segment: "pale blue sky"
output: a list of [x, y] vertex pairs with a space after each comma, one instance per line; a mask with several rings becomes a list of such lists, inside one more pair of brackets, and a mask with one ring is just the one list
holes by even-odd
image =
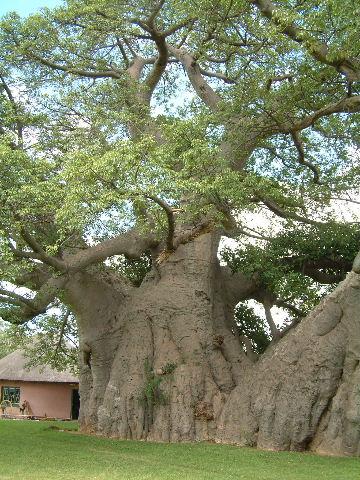
[[1, 16], [10, 11], [15, 11], [21, 15], [25, 16], [36, 11], [37, 10], [42, 7], [52, 7], [61, 3], [63, 3], [59, 0], [0, 0], [0, 16]]

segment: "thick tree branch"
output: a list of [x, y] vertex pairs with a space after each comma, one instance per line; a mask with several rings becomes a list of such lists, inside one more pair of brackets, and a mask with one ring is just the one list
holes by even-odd
[[174, 251], [174, 243], [175, 223], [174, 212], [172, 207], [168, 203], [156, 196], [152, 195], [144, 194], [145, 197], [152, 200], [160, 206], [165, 212], [167, 218], [168, 226], [168, 231], [166, 243], [166, 247], [168, 251]]
[[350, 83], [351, 82], [360, 80], [360, 67], [351, 59], [344, 58], [332, 59], [329, 56], [329, 47], [325, 42], [321, 42], [315, 39], [306, 38], [306, 34], [298, 27], [292, 23], [285, 24], [276, 14], [276, 6], [269, 0], [250, 0], [250, 3], [256, 6], [262, 14], [278, 27], [281, 32], [297, 43], [304, 46], [309, 54], [317, 60], [322, 63], [333, 67], [347, 77]]
[[51, 277], [38, 291], [33, 299], [28, 299], [21, 296], [16, 296], [20, 298], [15, 298], [14, 293], [5, 297], [0, 295], [0, 301], [14, 306], [6, 311], [2, 310], [1, 314], [4, 320], [14, 324], [24, 324], [38, 315], [45, 313], [48, 307], [58, 295], [68, 281], [68, 275], [62, 275], [58, 277]]
[[30, 299], [15, 293], [2, 288], [0, 288], [0, 293], [1, 297], [0, 301], [4, 303], [10, 303], [14, 305], [21, 306], [31, 306], [32, 304], [32, 300]]
[[161, 0], [157, 2], [153, 8], [149, 17], [147, 21], [147, 23], [153, 26], [154, 24], [155, 19], [156, 19], [165, 3], [166, 0]]
[[[252, 229], [247, 226], [242, 226], [244, 227], [238, 227], [234, 229], [233, 234], [234, 235], [228, 235], [228, 232], [226, 232], [226, 236], [229, 236], [230, 238], [234, 238], [240, 235], [242, 235], [262, 241], [267, 240], [271, 240], [271, 237], [268, 237], [261, 234]], [[252, 233], [245, 230], [248, 229], [256, 233]]]
[[360, 274], [360, 250], [354, 260], [352, 267], [352, 271], [353, 271], [358, 274]]
[[212, 78], [216, 78], [223, 81], [224, 83], [231, 84], [235, 84], [237, 83], [235, 79], [230, 78], [222, 73], [218, 72], [214, 72], [206, 70], [200, 67], [199, 69], [201, 74], [208, 77]]
[[307, 128], [313, 125], [318, 119], [337, 113], [353, 113], [360, 112], [360, 95], [356, 96], [344, 98], [337, 102], [329, 104], [322, 108], [316, 111], [311, 114], [306, 116], [301, 119], [292, 121], [287, 125], [283, 125], [279, 126], [279, 132], [286, 133], [296, 132]]
[[32, 306], [28, 312], [24, 312], [25, 314], [25, 318], [30, 319], [42, 313], [45, 313], [48, 307], [55, 299], [59, 294], [69, 279], [68, 275], [62, 275], [57, 277], [53, 276], [38, 290], [35, 297], [32, 301]]
[[37, 290], [49, 280], [51, 276], [51, 274], [47, 266], [43, 266], [45, 265], [39, 263], [35, 264], [32, 264], [31, 267], [36, 267], [30, 271], [25, 271], [18, 275], [14, 280], [14, 284], [26, 287], [32, 290]]
[[201, 222], [197, 225], [177, 235], [174, 241], [174, 249], [177, 249], [179, 245], [188, 243], [196, 238], [201, 235], [211, 232], [214, 228], [214, 224], [212, 220], [205, 220]]
[[129, 66], [130, 62], [128, 56], [120, 38], [117, 36], [115, 37], [116, 41], [116, 44], [118, 47], [122, 56], [124, 62], [127, 67]]
[[305, 264], [303, 269], [302, 272], [303, 273], [311, 278], [317, 282], [321, 284], [334, 284], [338, 283], [344, 279], [345, 275], [343, 274], [339, 274], [335, 273], [333, 274], [324, 272], [315, 268], [311, 268], [311, 267]]
[[166, 44], [165, 37], [162, 35], [154, 31], [152, 34], [153, 38], [158, 50], [158, 57], [154, 64], [152, 69], [145, 81], [145, 84], [148, 88], [148, 100], [150, 103], [151, 96], [154, 90], [161, 78], [166, 68], [168, 60], [168, 50]]
[[355, 204], [360, 205], [360, 201], [355, 200], [350, 198], [340, 197], [339, 197], [335, 196], [337, 197], [329, 197], [330, 200], [341, 201], [347, 202]]
[[133, 229], [116, 237], [106, 240], [101, 243], [86, 249], [74, 255], [70, 255], [66, 257], [66, 262], [69, 272], [73, 273], [84, 269], [93, 264], [101, 262], [114, 255], [124, 255], [129, 258], [134, 259], [139, 258], [145, 251], [156, 247], [160, 241], [150, 234], [146, 236], [140, 233], [137, 230]]
[[184, 49], [182, 48], [178, 49], [168, 44], [168, 51], [177, 58], [181, 62], [195, 91], [200, 98], [211, 110], [216, 111], [218, 108], [221, 98], [211, 87], [205, 80], [201, 73], [200, 68], [195, 58]]
[[246, 350], [246, 354], [249, 359], [254, 363], [258, 360], [258, 355], [254, 352], [251, 340], [246, 336], [242, 334], [240, 334], [239, 337], [240, 340], [243, 344]]
[[132, 79], [138, 82], [140, 79], [143, 70], [145, 65], [147, 63], [145, 58], [139, 56], [135, 56], [137, 57], [134, 57], [128, 68], [126, 72]]
[[273, 319], [271, 311], [271, 307], [273, 306], [273, 302], [270, 302], [265, 299], [263, 303], [265, 314], [266, 319], [269, 326], [272, 337], [273, 340], [277, 340], [280, 336], [280, 331], [277, 327]]
[[33, 252], [29, 252], [21, 250], [16, 248], [9, 242], [9, 246], [13, 255], [18, 258], [31, 259], [42, 260], [42, 258], [40, 254]]
[[301, 223], [313, 225], [322, 225], [325, 223], [310, 219], [306, 217], [301, 216], [293, 212], [287, 211], [272, 199], [258, 193], [256, 195], [257, 200], [259, 200], [271, 211], [278, 216], [285, 219], [289, 219], [297, 221]]
[[20, 233], [22, 237], [29, 247], [38, 255], [39, 259], [50, 266], [54, 267], [57, 270], [62, 272], [66, 271], [66, 266], [63, 261], [52, 256], [49, 256], [37, 241], [33, 235], [24, 228], [22, 228]]
[[283, 74], [285, 75], [281, 75], [273, 77], [268, 80], [266, 84], [266, 89], [269, 91], [274, 83], [281, 82], [285, 80], [287, 80], [290, 82], [294, 81], [293, 80], [293, 76], [289, 74]]
[[[195, 23], [196, 19], [197, 18], [190, 17], [186, 19], [185, 20], [174, 25], [163, 32], [164, 37], [168, 37], [175, 33], [183, 28], [190, 26], [190, 27]], [[189, 33], [188, 31], [187, 36]]]
[[321, 258], [317, 260], [304, 259], [294, 256], [296, 257], [284, 257], [280, 259], [280, 263], [290, 266], [292, 270], [303, 274], [322, 284], [330, 284], [337, 283], [343, 280], [345, 276], [345, 274], [351, 270], [351, 262], [341, 258]]
[[278, 306], [278, 307], [286, 309], [293, 313], [295, 315], [300, 319], [306, 316], [305, 312], [304, 312], [288, 302], [288, 301], [280, 299], [276, 299], [274, 302], [274, 305]]
[[292, 329], [298, 325], [301, 321], [303, 317], [295, 317], [292, 322], [284, 327], [280, 332], [280, 338], [282, 338]]
[[168, 51], [165, 39], [165, 35], [156, 29], [154, 22], [161, 10], [165, 2], [166, 1], [160, 0], [154, 7], [148, 19], [144, 21], [133, 18], [133, 22], [138, 25], [151, 35], [149, 36], [154, 42], [158, 51], [158, 56], [155, 61], [152, 69], [144, 82], [147, 88], [147, 102], [149, 103], [154, 90], [161, 78], [166, 68], [168, 60]]
[[226, 266], [221, 266], [221, 274], [220, 278], [222, 291], [223, 291], [231, 308], [235, 308], [236, 304], [243, 300], [246, 300], [253, 297], [254, 293], [259, 290], [259, 283], [255, 275], [250, 278], [241, 272], [237, 272], [233, 273], [230, 268]]

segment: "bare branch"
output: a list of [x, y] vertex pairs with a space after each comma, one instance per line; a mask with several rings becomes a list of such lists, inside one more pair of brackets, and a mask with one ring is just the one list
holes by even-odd
[[53, 359], [55, 359], [61, 346], [65, 331], [66, 326], [68, 322], [71, 312], [69, 309], [67, 309], [62, 321], [61, 328], [59, 334], [59, 338], [53, 355]]
[[160, 206], [165, 212], [167, 217], [168, 225], [168, 232], [166, 244], [167, 251], [174, 251], [174, 239], [175, 225], [174, 212], [171, 206], [157, 196], [145, 194], [144, 196], [152, 200]]
[[[17, 104], [10, 88], [7, 84], [3, 76], [0, 73], [0, 77], [1, 85], [4, 89], [9, 100], [12, 106], [14, 113], [18, 116], [19, 113]], [[22, 145], [23, 141], [23, 125], [19, 119], [17, 117], [16, 122], [16, 127], [18, 139], [19, 144]]]
[[130, 61], [128, 57], [124, 47], [123, 46], [120, 38], [116, 36], [116, 44], [118, 47], [120, 51], [126, 66], [128, 67], [130, 63]]
[[146, 60], [140, 56], [136, 56], [132, 61], [129, 66], [126, 72], [133, 80], [138, 81], [139, 81], [142, 72], [144, 67], [146, 64]]
[[201, 74], [208, 77], [212, 78], [216, 78], [228, 84], [235, 84], [237, 83], [236, 80], [232, 79], [233, 78], [228, 77], [222, 73], [218, 72], [214, 72], [206, 70], [200, 67], [199, 69]]
[[220, 285], [226, 297], [229, 304], [230, 308], [234, 308], [239, 301], [245, 300], [252, 298], [255, 293], [259, 288], [259, 284], [257, 278], [254, 276], [250, 278], [241, 272], [232, 272], [228, 266], [222, 266], [221, 268]]
[[21, 235], [27, 244], [38, 256], [40, 260], [49, 265], [53, 267], [59, 271], [66, 271], [66, 267], [63, 261], [54, 257], [48, 255], [45, 251], [33, 236], [33, 235], [24, 228], [21, 228]]
[[[12, 305], [16, 307], [25, 307], [25, 304], [22, 302], [13, 298], [6, 296], [4, 296], [0, 294], [0, 303], [3, 303]], [[10, 321], [6, 319], [8, 318], [2, 318], [6, 321]], [[12, 322], [11, 322], [9, 323], [14, 323]]]
[[272, 308], [273, 303], [266, 300], [265, 299], [263, 303], [265, 314], [266, 319], [269, 326], [272, 337], [273, 340], [277, 340], [280, 336], [280, 331], [277, 327], [273, 319], [271, 311], [271, 306]]
[[317, 167], [310, 162], [305, 159], [305, 155], [303, 143], [300, 134], [296, 131], [292, 131], [291, 134], [293, 141], [298, 152], [298, 160], [300, 164], [305, 166], [311, 170], [313, 174], [313, 182], [316, 184], [321, 185], [320, 179], [319, 176], [319, 171], [318, 167]]
[[254, 351], [253, 349], [251, 340], [246, 336], [242, 334], [240, 334], [239, 337], [240, 340], [243, 344], [245, 346], [246, 352], [247, 357], [254, 363], [255, 362], [258, 360], [258, 355]]
[[27, 52], [28, 56], [36, 60], [43, 65], [48, 67], [54, 70], [61, 71], [69, 74], [76, 75], [83, 77], [92, 78], [113, 78], [118, 79], [122, 78], [123, 72], [115, 69], [106, 70], [100, 71], [84, 70], [73, 67], [68, 65], [64, 65], [58, 64], [39, 55], [34, 52]]
[[276, 76], [269, 79], [266, 84], [266, 89], [269, 90], [270, 90], [273, 83], [281, 82], [285, 80], [287, 80], [290, 82], [294, 81], [293, 80], [293, 76], [288, 74], [283, 74], [285, 75]]
[[[37, 270], [33, 272], [26, 272], [20, 277], [16, 279], [16, 283], [20, 285], [33, 285], [40, 290], [33, 300], [29, 300], [27, 303], [28, 308], [18, 314], [22, 319], [24, 323], [40, 313], [44, 313], [48, 304], [52, 302], [69, 278], [67, 274], [73, 275], [78, 272], [84, 270], [89, 266], [103, 261], [110, 256], [122, 254], [129, 258], [139, 258], [144, 251], [156, 247], [160, 242], [153, 236], [146, 237], [133, 230], [117, 237], [110, 239], [92, 247], [82, 250], [76, 254], [69, 254], [65, 256], [65, 261], [62, 262], [62, 268], [66, 273], [59, 277], [52, 277], [50, 273]], [[11, 304], [21, 306], [16, 300], [23, 300], [12, 297]]]
[[196, 18], [194, 18], [188, 17], [190, 18], [186, 19], [178, 24], [176, 24], [163, 32], [164, 37], [167, 37], [177, 32], [177, 31], [190, 25], [190, 26], [194, 24], [196, 20]]
[[[187, 29], [184, 33], [181, 39], [177, 45], [176, 48], [180, 49], [186, 42], [187, 41], [190, 34], [195, 23], [195, 19], [191, 21], [190, 21]], [[164, 32], [164, 35], [168, 37], [167, 32]]]
[[246, 231], [245, 228], [249, 228], [249, 230], [253, 230], [246, 226], [242, 227], [244, 228], [239, 227], [236, 229], [234, 231], [233, 237], [240, 235], [244, 235], [250, 238], [254, 238], [254, 239], [263, 241], [266, 240], [271, 240], [271, 238], [263, 235], [262, 234], [257, 232], [255, 233], [251, 233]]
[[16, 248], [9, 242], [9, 246], [14, 256], [18, 258], [43, 260], [42, 259], [40, 254], [33, 252], [29, 252], [21, 250]]
[[137, 52], [135, 50], [131, 44], [132, 43], [128, 40], [130, 39], [124, 38], [123, 40], [125, 44], [126, 45], [133, 56], [135, 59], [138, 55]]
[[9, 291], [5, 289], [0, 288], [1, 301], [7, 303], [9, 303], [20, 306], [31, 306], [32, 304], [32, 300], [23, 296], [16, 294], [15, 292]]
[[360, 205], [360, 201], [356, 201], [356, 200], [350, 198], [338, 197], [330, 197], [330, 200], [341, 201], [343, 201]]
[[274, 200], [257, 193], [256, 195], [257, 199], [261, 201], [266, 207], [278, 216], [285, 219], [291, 219], [303, 223], [313, 225], [323, 225], [325, 222], [316, 221], [299, 215], [293, 212], [288, 211], [284, 210], [284, 208], [277, 204]]
[[278, 307], [286, 309], [290, 311], [297, 316], [297, 317], [302, 318], [306, 316], [305, 312], [304, 312], [293, 305], [289, 303], [285, 300], [280, 299], [276, 299], [274, 302], [274, 305], [278, 306]]
[[352, 271], [353, 271], [358, 274], [360, 274], [360, 251], [359, 251], [354, 260], [352, 267]]
[[148, 24], [153, 26], [154, 22], [156, 18], [160, 12], [166, 0], [160, 0], [154, 7], [147, 21]]
[[280, 332], [280, 338], [283, 338], [287, 333], [301, 322], [302, 318], [303, 317], [295, 317], [292, 322], [284, 327]]
[[52, 276], [38, 291], [35, 297], [32, 302], [32, 306], [31, 311], [28, 312], [29, 318], [33, 318], [37, 315], [45, 312], [48, 307], [55, 299], [66, 284], [69, 279], [69, 275]]
[[193, 240], [199, 236], [210, 232], [214, 229], [214, 225], [212, 220], [205, 220], [194, 227], [188, 230], [183, 232], [176, 237], [174, 243], [174, 249], [178, 248], [179, 245], [188, 243]]
[[50, 269], [45, 265], [41, 263], [31, 265], [32, 269], [29, 271], [26, 270], [19, 274], [14, 280], [14, 284], [27, 287], [31, 289], [38, 289], [49, 280], [51, 276]]
[[308, 276], [317, 282], [324, 284], [330, 284], [337, 283], [344, 279], [345, 273], [351, 271], [351, 262], [343, 258], [323, 258], [311, 260], [306, 258], [300, 258], [295, 256], [293, 257], [284, 257], [280, 259], [280, 264], [289, 265], [292, 270], [296, 271]]
[[205, 80], [201, 73], [200, 68], [195, 59], [195, 58], [184, 49], [183, 48], [179, 49], [169, 45], [168, 48], [169, 52], [175, 56], [182, 64], [187, 74], [190, 81], [196, 92], [201, 99], [211, 110], [216, 111], [221, 100], [221, 98], [211, 87]]

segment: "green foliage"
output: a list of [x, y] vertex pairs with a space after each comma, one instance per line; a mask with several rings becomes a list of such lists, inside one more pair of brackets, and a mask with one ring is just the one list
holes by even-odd
[[[254, 276], [275, 295], [307, 312], [334, 283], [322, 289], [303, 267], [327, 261], [319, 269], [324, 276], [344, 275], [359, 246], [358, 217], [353, 225], [338, 216], [338, 201], [359, 195], [360, 173], [358, 147], [360, 143], [358, 107], [341, 109], [322, 115], [330, 106], [358, 100], [360, 85], [345, 73], [359, 71], [360, 38], [358, 9], [351, 0], [293, 2], [289, 0], [277, 2], [270, 21], [257, 8], [260, 2], [203, 0], [199, 2], [168, 0], [154, 16], [153, 1], [121, 2], [114, 0], [70, 0], [55, 9], [48, 9], [24, 19], [13, 13], [0, 20], [0, 204], [0, 281], [20, 286], [23, 275], [43, 269], [43, 260], [24, 239], [24, 228], [34, 236], [45, 254], [62, 258], [134, 228], [141, 232], [151, 232], [164, 243], [169, 229], [165, 210], [150, 198], [157, 197], [172, 207], [177, 228], [198, 225], [204, 217], [232, 235], [236, 226], [251, 236], [240, 235], [237, 251], [224, 250], [223, 259], [233, 268]], [[159, 53], [159, 44], [144, 25], [149, 17], [159, 31], [167, 31], [166, 44], [174, 46], [181, 44], [203, 76], [203, 83], [194, 88], [194, 80], [172, 55], [149, 101], [152, 61]], [[117, 256], [96, 269], [114, 268], [138, 287], [152, 265], [148, 253], [136, 261]], [[266, 205], [281, 218], [281, 223], [254, 239], [253, 222], [244, 218], [262, 211]], [[46, 335], [54, 342], [62, 322], [50, 315], [38, 326], [40, 354], [46, 358]], [[1, 317], [16, 324], [21, 306], [2, 297]], [[148, 59], [138, 79], [134, 79], [129, 69], [134, 56]], [[302, 147], [296, 146], [290, 131], [306, 118], [306, 125], [298, 129]], [[216, 108], [204, 101], [205, 83], [216, 98]], [[38, 286], [29, 280], [26, 300], [33, 298]], [[250, 311], [242, 312], [252, 325], [255, 321]], [[54, 274], [54, 266], [46, 266], [45, 275]], [[160, 383], [148, 392], [154, 396]], [[60, 363], [67, 365], [65, 353]]]
[[[258, 241], [251, 244], [240, 245], [234, 249], [225, 248], [222, 252], [222, 257], [234, 272], [241, 271], [251, 276], [256, 275], [260, 282], [277, 296], [296, 306], [305, 313], [312, 309], [323, 295], [336, 286], [338, 275], [343, 276], [351, 267], [352, 262], [358, 252], [360, 241], [360, 232], [357, 225], [334, 224], [311, 226], [294, 226], [292, 230], [284, 229], [268, 240]], [[334, 281], [319, 288], [319, 282], [309, 276], [307, 265], [314, 265], [320, 272], [330, 276], [334, 275]]]
[[162, 371], [163, 375], [168, 375], [172, 374], [175, 370], [177, 366], [177, 364], [173, 362], [168, 362], [162, 367]]
[[10, 340], [9, 336], [8, 336], [6, 331], [6, 327], [4, 323], [0, 321], [0, 359], [6, 356], [16, 350], [17, 346], [14, 345]]
[[148, 406], [164, 405], [168, 403], [168, 400], [166, 396], [160, 388], [160, 383], [161, 385], [163, 379], [159, 376], [153, 375], [151, 378], [150, 376], [147, 378], [147, 382], [139, 398], [140, 402], [145, 405]]
[[146, 275], [151, 269], [152, 263], [150, 256], [146, 255], [142, 255], [139, 259], [128, 259], [122, 256], [115, 258], [111, 265], [114, 269], [124, 277], [128, 279], [134, 286], [139, 287]]
[[[68, 315], [65, 309], [56, 312], [40, 316], [31, 322], [20, 326], [8, 325], [0, 333], [0, 339], [4, 339], [5, 353], [9, 353], [17, 349], [23, 350], [27, 359], [27, 367], [48, 365], [52, 368], [59, 371], [69, 370], [76, 374], [78, 373], [78, 335], [75, 320], [72, 315]], [[64, 317], [67, 316], [67, 321], [64, 325]]]
[[238, 334], [243, 335], [250, 339], [252, 344], [253, 350], [256, 353], [261, 354], [265, 351], [271, 340], [266, 322], [255, 313], [254, 309], [244, 304], [238, 304], [235, 309], [235, 318], [238, 329]]
[[[140, 26], [127, 21], [130, 8], [133, 18], [145, 16], [151, 9], [151, 2], [141, 2], [137, 5], [109, 1], [97, 2], [74, 1], [53, 11], [48, 10], [22, 21], [13, 14], [3, 21], [4, 57], [9, 64], [21, 68], [21, 80], [31, 92], [33, 99], [26, 111], [39, 135], [38, 152], [46, 150], [49, 169], [56, 173], [51, 184], [28, 179], [25, 191], [19, 191], [19, 197], [30, 193], [45, 205], [62, 205], [53, 217], [63, 237], [71, 229], [93, 228], [98, 215], [115, 208], [126, 224], [134, 222], [134, 210], [128, 207], [132, 196], [141, 193], [154, 193], [169, 199], [176, 205], [184, 195], [194, 197], [183, 216], [187, 220], [207, 208], [195, 199], [199, 197], [211, 198], [215, 193], [223, 198], [230, 198], [233, 208], [247, 207], [255, 189], [265, 191], [295, 210], [317, 197], [321, 205], [312, 204], [311, 209], [320, 216], [326, 193], [345, 190], [354, 183], [355, 167], [347, 180], [343, 175], [344, 165], [349, 164], [350, 148], [356, 139], [356, 117], [345, 116], [321, 119], [312, 132], [306, 133], [306, 151], [321, 169], [325, 186], [307, 187], [305, 195], [298, 195], [294, 203], [293, 186], [289, 187], [284, 183], [309, 183], [312, 174], [296, 161], [296, 150], [287, 137], [279, 135], [260, 143], [247, 166], [247, 178], [232, 172], [226, 161], [220, 162], [218, 148], [224, 138], [224, 125], [232, 113], [242, 112], [242, 123], [249, 123], [249, 129], [234, 130], [235, 144], [244, 145], [255, 119], [262, 112], [275, 110], [278, 123], [292, 115], [297, 118], [313, 107], [319, 108], [327, 102], [342, 95], [347, 86], [332, 67], [318, 63], [302, 49], [282, 35], [279, 28], [265, 21], [244, 2], [235, 2], [229, 13], [227, 3], [207, 1], [196, 6], [189, 2], [166, 2], [158, 22], [165, 29], [188, 18], [196, 18], [196, 27], [190, 33], [186, 47], [206, 64], [208, 57], [229, 57], [226, 66], [227, 76], [236, 78], [236, 84], [224, 87], [218, 82], [214, 85], [225, 98], [220, 113], [211, 115], [196, 102], [190, 107], [178, 102], [176, 82], [184, 89], [186, 81], [175, 64], [169, 71], [164, 86], [156, 92], [156, 105], [171, 102], [173, 106], [155, 119], [165, 141], [157, 146], [150, 135], [141, 135], [134, 141], [127, 138], [128, 122], [135, 121], [141, 131], [141, 122], [147, 122], [149, 112], [144, 105], [144, 112], [130, 108], [125, 100], [131, 92], [124, 70], [124, 61], [117, 49], [108, 47], [114, 35], [136, 39], [141, 30]], [[334, 1], [329, 5], [308, 2], [306, 6], [285, 2], [276, 9], [276, 18], [280, 25], [287, 22], [297, 22], [303, 29], [304, 40], [315, 43], [324, 37], [321, 32], [333, 32], [329, 55], [333, 59], [342, 51], [351, 56], [358, 45], [355, 17]], [[62, 66], [67, 57], [75, 69], [107, 70], [110, 64], [119, 71], [119, 79], [100, 79], [95, 82], [85, 77], [71, 78], [62, 70], [51, 70], [45, 65], [28, 61], [28, 54], [34, 50]], [[266, 40], [266, 46], [257, 54], [240, 56], [230, 42], [239, 40], [234, 20], [237, 16], [250, 41]], [[276, 88], [266, 89], [267, 81], [288, 70], [295, 80], [277, 83]], [[152, 41], [139, 43], [144, 56], [156, 53]], [[204, 51], [201, 34], [208, 30], [216, 32]], [[183, 36], [179, 30], [168, 41], [176, 43]], [[284, 164], [269, 150], [274, 148], [285, 158]], [[41, 161], [38, 153], [33, 167], [40, 168]], [[271, 183], [259, 178], [259, 173], [272, 179]], [[34, 211], [34, 200], [27, 203]], [[81, 28], [74, 19], [81, 19]], [[160, 231], [165, 227], [160, 220]]]
[[164, 365], [161, 369], [161, 375], [155, 373], [150, 362], [147, 357], [144, 364], [145, 377], [146, 381], [145, 385], [139, 396], [139, 401], [145, 406], [149, 409], [151, 409], [155, 406], [160, 405], [166, 405], [168, 402], [168, 398], [161, 388], [161, 384], [173, 373], [177, 366], [174, 362], [170, 362]]

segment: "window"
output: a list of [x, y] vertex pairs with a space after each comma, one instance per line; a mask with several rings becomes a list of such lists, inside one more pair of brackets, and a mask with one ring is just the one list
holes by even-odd
[[1, 396], [1, 401], [10, 401], [12, 406], [19, 406], [20, 402], [20, 388], [18, 387], [14, 387], [4, 386], [2, 387]]

